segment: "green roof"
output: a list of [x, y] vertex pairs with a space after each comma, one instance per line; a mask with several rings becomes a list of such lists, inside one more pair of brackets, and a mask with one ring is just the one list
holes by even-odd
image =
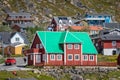
[[43, 45], [47, 53], [59, 53], [63, 54], [64, 52], [60, 46], [60, 44], [71, 43], [77, 43], [82, 44], [82, 50], [83, 54], [97, 54], [96, 48], [94, 46], [88, 34], [84, 32], [56, 32], [42, 31], [37, 31], [37, 34], [42, 42]]

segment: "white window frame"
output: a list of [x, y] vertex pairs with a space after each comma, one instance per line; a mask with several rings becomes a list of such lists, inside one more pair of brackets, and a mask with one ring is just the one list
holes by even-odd
[[[76, 60], [76, 61], [80, 60], [80, 55], [79, 54], [75, 54], [74, 56], [74, 60]], [[76, 59], [76, 56], [78, 56], [78, 59]]]
[[55, 60], [55, 54], [50, 54], [50, 60]]
[[[68, 57], [67, 57], [69, 61], [72, 61], [73, 59], [73, 54], [68, 54]], [[72, 56], [72, 59], [69, 59], [69, 56]]]
[[15, 41], [20, 41], [20, 39], [21, 38], [17, 37], [16, 36]]
[[84, 61], [88, 61], [88, 55], [83, 55], [83, 59]]
[[[57, 60], [62, 60], [62, 55], [60, 54], [57, 55]], [[59, 57], [60, 57], [60, 58], [59, 59]]]
[[[74, 49], [79, 49], [79, 46], [81, 45], [78, 44], [74, 44]], [[76, 45], [78, 46], [76, 47], [75, 45]]]
[[[67, 48], [69, 49], [72, 49], [73, 47], [73, 45], [72, 44], [67, 44]], [[71, 45], [71, 48], [70, 46]]]
[[[90, 61], [94, 61], [94, 55], [90, 55], [89, 58]], [[93, 57], [93, 59], [90, 58]]]
[[117, 42], [116, 41], [112, 41], [112, 46], [116, 46], [117, 44]]

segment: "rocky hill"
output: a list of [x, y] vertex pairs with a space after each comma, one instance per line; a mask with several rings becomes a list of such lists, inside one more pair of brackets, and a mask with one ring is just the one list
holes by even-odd
[[84, 12], [97, 13], [107, 13], [113, 15], [115, 20], [119, 22], [120, 22], [120, 15], [119, 11], [120, 7], [120, 0], [0, 0], [0, 22], [1, 22], [5, 19], [6, 15], [5, 13], [10, 12], [20, 12], [22, 11], [31, 13], [35, 19], [35, 23], [37, 24], [46, 23], [44, 22], [49, 22], [52, 17], [55, 16], [60, 16], [58, 15], [67, 16], [72, 16], [78, 18], [82, 15], [82, 16], [86, 13]]

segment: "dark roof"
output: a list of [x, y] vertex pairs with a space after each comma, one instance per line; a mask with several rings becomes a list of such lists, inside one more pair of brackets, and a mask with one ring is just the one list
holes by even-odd
[[120, 40], [120, 35], [115, 35], [107, 34], [109, 35], [105, 35], [101, 36], [101, 39], [104, 40]]
[[0, 32], [0, 37], [4, 44], [9, 44], [10, 42], [10, 37], [12, 35], [8, 32]]
[[21, 13], [6, 13], [10, 16], [31, 16], [31, 14], [29, 13], [23, 12], [19, 12]]
[[17, 32], [9, 33], [11, 32], [0, 32], [0, 37], [4, 44], [10, 44], [10, 39], [17, 33], [24, 39], [24, 43], [27, 44], [29, 44], [29, 42], [25, 33]]
[[102, 40], [120, 40], [120, 35], [118, 34], [110, 34], [110, 32], [117, 31], [120, 33], [120, 30], [118, 29], [113, 29], [111, 30], [104, 30], [100, 31], [100, 34], [99, 35]]
[[6, 80], [37, 80], [34, 78], [9, 78]]
[[25, 33], [23, 33], [19, 32], [19, 33], [21, 36], [22, 38], [23, 36], [24, 42], [25, 44], [29, 44], [29, 42]]
[[115, 28], [120, 29], [120, 23], [104, 23], [104, 28], [109, 29], [114, 29]]
[[112, 16], [110, 14], [100, 13], [86, 13], [86, 15], [97, 16]]

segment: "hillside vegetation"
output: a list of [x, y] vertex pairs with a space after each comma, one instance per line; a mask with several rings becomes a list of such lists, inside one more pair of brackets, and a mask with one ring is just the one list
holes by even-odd
[[0, 0], [0, 18], [1, 16], [0, 21], [1, 22], [5, 19], [6, 15], [5, 13], [10, 12], [18, 12], [22, 11], [29, 12], [33, 15], [35, 19], [35, 23], [37, 24], [46, 23], [44, 22], [49, 22], [50, 20], [53, 16], [61, 16], [59, 15], [66, 16], [71, 16], [76, 17], [77, 15], [78, 14], [83, 15], [86, 13], [84, 12], [101, 13], [107, 13], [113, 15], [118, 22], [120, 22], [120, 14], [118, 10], [120, 9], [120, 0]]

